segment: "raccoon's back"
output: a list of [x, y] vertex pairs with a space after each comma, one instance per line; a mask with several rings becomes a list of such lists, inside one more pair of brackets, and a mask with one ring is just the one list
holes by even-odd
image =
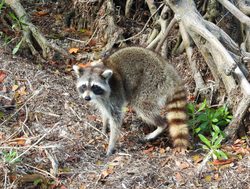
[[138, 47], [128, 47], [119, 50], [110, 56], [105, 63], [107, 67], [117, 70], [115, 71], [120, 74], [123, 81], [125, 90], [131, 93], [136, 92], [136, 90], [141, 90], [140, 87], [145, 87], [149, 90], [153, 91], [157, 90], [164, 91], [179, 85], [182, 82], [178, 74], [172, 65], [168, 64], [166, 60], [165, 60], [160, 56], [152, 51], [144, 48]]

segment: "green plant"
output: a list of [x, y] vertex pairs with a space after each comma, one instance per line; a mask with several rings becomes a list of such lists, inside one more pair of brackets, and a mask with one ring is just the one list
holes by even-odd
[[36, 179], [35, 179], [33, 183], [36, 187], [37, 186], [42, 183], [43, 180], [40, 178]]
[[1, 11], [4, 7], [5, 1], [3, 0], [1, 0], [0, 5], [0, 13], [1, 15]]
[[[5, 162], [11, 163], [17, 163], [21, 161], [20, 158], [16, 158], [18, 159], [15, 158], [19, 155], [18, 154], [16, 150], [12, 150], [12, 149], [9, 151], [4, 151], [2, 152], [3, 156]], [[13, 162], [12, 161], [15, 159], [15, 161]]]
[[211, 135], [212, 135], [210, 140], [203, 135], [202, 134], [198, 134], [198, 135], [200, 139], [204, 144], [202, 145], [203, 149], [207, 150], [212, 155], [213, 159], [228, 159], [228, 157], [224, 151], [220, 150], [222, 140], [226, 137], [225, 136], [223, 132], [222, 132], [218, 126], [214, 125], [212, 125], [213, 131], [211, 131]]
[[222, 106], [216, 109], [214, 108], [209, 107], [206, 100], [204, 100], [202, 104], [198, 107], [193, 103], [189, 103], [187, 107], [188, 113], [189, 117], [190, 115], [189, 125], [192, 127], [193, 135], [198, 134], [207, 134], [211, 133], [212, 129], [212, 126], [215, 125], [219, 127], [222, 130], [229, 124], [232, 118], [232, 116], [228, 110], [227, 106], [225, 105]]
[[206, 150], [210, 150], [209, 154], [211, 154], [214, 159], [227, 159], [227, 155], [222, 151], [220, 149], [222, 140], [225, 139], [225, 135], [222, 130], [229, 124], [232, 118], [232, 116], [228, 110], [228, 108], [224, 105], [216, 109], [214, 108], [209, 107], [206, 100], [204, 100], [201, 105], [197, 107], [195, 103], [189, 103], [187, 107], [188, 113], [190, 117], [189, 124], [191, 127], [193, 136], [199, 135], [198, 136], [202, 143], [205, 143], [201, 146]]
[[23, 28], [23, 26], [27, 26], [27, 25], [24, 20], [24, 15], [19, 18], [15, 16], [17, 15], [13, 14], [15, 13], [9, 12], [9, 15], [12, 20], [14, 24], [12, 26], [13, 29], [17, 28], [18, 29], [22, 30]]
[[[23, 30], [24, 26], [28, 26], [27, 25], [24, 20], [24, 16], [19, 17], [21, 18], [16, 17], [16, 15], [14, 13], [10, 12], [9, 15], [12, 20], [14, 24], [12, 25], [12, 29]], [[22, 42], [23, 44], [24, 37], [22, 37], [22, 38], [17, 44], [12, 51], [12, 54], [15, 55], [18, 51], [20, 49]]]

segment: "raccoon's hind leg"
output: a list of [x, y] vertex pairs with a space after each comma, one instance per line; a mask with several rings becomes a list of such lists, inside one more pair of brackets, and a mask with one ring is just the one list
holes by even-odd
[[168, 122], [169, 128], [169, 133], [171, 138], [172, 138], [174, 150], [176, 152], [185, 153], [189, 144], [188, 137], [189, 139], [189, 132], [187, 123], [186, 104], [186, 94], [184, 89], [183, 88], [174, 93], [174, 97], [167, 105], [167, 115], [166, 117]]
[[[158, 136], [166, 129], [167, 125], [166, 119], [160, 116], [160, 114], [158, 110], [151, 109], [158, 106], [152, 103], [145, 103], [144, 101], [144, 103], [136, 106], [135, 109], [136, 113], [141, 117], [143, 121], [151, 125], [157, 126], [157, 129], [150, 133], [146, 135], [144, 139], [148, 141], [148, 140], [152, 140], [156, 138]], [[144, 105], [146, 104], [146, 106]], [[148, 108], [149, 107], [151, 108]]]
[[150, 133], [145, 136], [145, 140], [150, 141], [148, 140], [152, 140], [159, 136], [160, 134], [164, 132], [167, 126], [166, 120], [160, 116], [156, 116], [154, 119], [154, 123], [153, 121], [154, 125], [158, 126], [157, 127], [157, 129]]

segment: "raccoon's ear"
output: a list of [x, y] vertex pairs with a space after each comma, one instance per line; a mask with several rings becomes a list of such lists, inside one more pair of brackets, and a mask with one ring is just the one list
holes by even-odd
[[81, 67], [77, 65], [73, 65], [73, 69], [77, 76], [78, 77], [80, 77], [83, 73], [84, 69], [83, 71], [83, 67], [82, 69]]
[[103, 78], [107, 80], [110, 79], [113, 74], [113, 71], [110, 69], [106, 69], [106, 71], [105, 69], [101, 75]]

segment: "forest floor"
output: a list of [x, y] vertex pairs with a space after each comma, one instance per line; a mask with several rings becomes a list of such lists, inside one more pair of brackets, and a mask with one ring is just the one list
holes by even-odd
[[[222, 147], [230, 156], [229, 161], [221, 162], [209, 160], [204, 166], [202, 162], [206, 156], [206, 152], [193, 148], [185, 155], [173, 155], [169, 141], [165, 134], [154, 141], [142, 144], [139, 139], [154, 129], [141, 122], [132, 111], [128, 110], [117, 146], [117, 150], [115, 154], [109, 157], [104, 156], [108, 142], [107, 137], [101, 134], [101, 120], [95, 108], [85, 103], [79, 98], [75, 88], [75, 77], [70, 66], [51, 62], [43, 64], [33, 62], [29, 56], [21, 55], [13, 56], [9, 48], [0, 39], [0, 154], [0, 188], [40, 188], [81, 189], [96, 188], [133, 189], [190, 188], [219, 188], [250, 189], [250, 159], [249, 148], [244, 140], [237, 140], [232, 144], [226, 144]], [[183, 67], [176, 63], [186, 61], [183, 56], [175, 59], [177, 69], [182, 72], [185, 81], [192, 86], [192, 81]], [[41, 27], [41, 31], [50, 29], [44, 25], [48, 19], [47, 15], [36, 22], [33, 17], [33, 23]], [[65, 48], [69, 49], [75, 47], [73, 43], [65, 43]], [[56, 28], [55, 23], [52, 27]]]

